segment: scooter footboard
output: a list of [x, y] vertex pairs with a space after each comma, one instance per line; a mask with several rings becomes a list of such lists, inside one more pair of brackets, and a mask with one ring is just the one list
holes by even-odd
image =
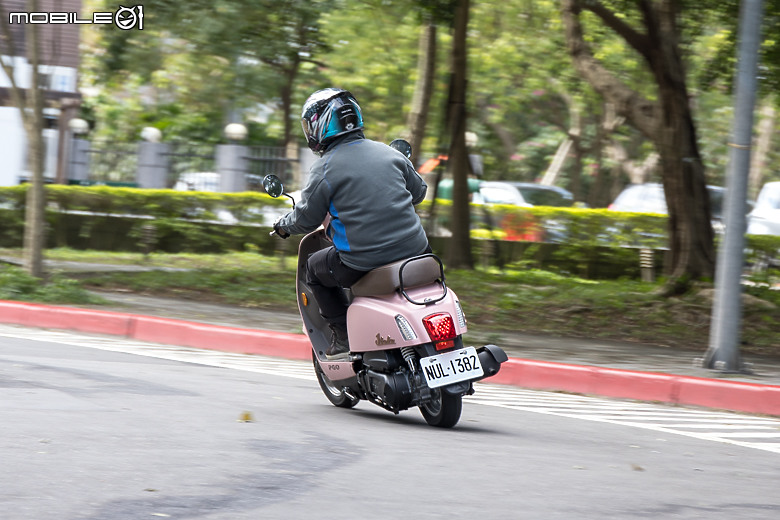
[[320, 366], [323, 372], [331, 381], [343, 383], [346, 386], [352, 386], [349, 381], [344, 381], [352, 378], [356, 378], [356, 373], [354, 367], [353, 362], [346, 359], [342, 360], [328, 360], [324, 355], [324, 354], [315, 350], [315, 355]]

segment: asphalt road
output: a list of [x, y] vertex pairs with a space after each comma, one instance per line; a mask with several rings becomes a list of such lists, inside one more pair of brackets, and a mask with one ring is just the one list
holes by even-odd
[[[2, 519], [113, 520], [156, 518], [197, 519], [319, 518], [373, 518], [604, 519], [670, 518], [679, 519], [776, 519], [780, 514], [780, 439], [780, 420], [484, 386], [465, 403], [461, 423], [452, 431], [428, 427], [416, 409], [395, 416], [365, 402], [352, 411], [334, 408], [325, 400], [305, 363], [140, 344], [121, 340], [5, 327], [0, 333], [0, 508]], [[745, 443], [747, 430], [754, 444]]]

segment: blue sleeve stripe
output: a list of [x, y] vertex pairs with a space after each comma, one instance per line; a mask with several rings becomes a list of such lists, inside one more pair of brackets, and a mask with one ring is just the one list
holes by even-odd
[[330, 207], [330, 211], [332, 218], [330, 225], [332, 231], [332, 235], [331, 237], [337, 250], [342, 251], [351, 251], [350, 245], [346, 235], [345, 227], [338, 217], [338, 212], [331, 200]]

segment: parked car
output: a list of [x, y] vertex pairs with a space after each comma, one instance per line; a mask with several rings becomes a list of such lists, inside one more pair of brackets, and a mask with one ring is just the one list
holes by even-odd
[[508, 183], [495, 181], [486, 181], [480, 183], [478, 191], [473, 196], [473, 202], [477, 204], [502, 204], [513, 205], [523, 207], [531, 207], [532, 205], [525, 200], [520, 190]]
[[[173, 190], [186, 191], [220, 192], [220, 174], [215, 172], [189, 172], [180, 174]], [[271, 225], [277, 218], [289, 213], [289, 207], [273, 206], [268, 205], [261, 208], [247, 208], [248, 213], [255, 215], [262, 215], [264, 225]], [[262, 177], [252, 174], [246, 174], [246, 191], [262, 191]], [[239, 219], [229, 211], [225, 209], [216, 209], [215, 214], [219, 222], [230, 224], [239, 223]], [[291, 194], [297, 202], [300, 198], [300, 190]]]
[[[668, 214], [665, 196], [662, 185], [658, 183], [647, 183], [643, 184], [633, 184], [626, 187], [607, 208], [614, 211]], [[710, 205], [713, 228], [719, 232], [723, 232], [723, 203], [725, 191], [724, 187], [711, 186], [707, 186], [710, 199]], [[746, 203], [746, 208], [750, 207]]]
[[[216, 192], [220, 191], [220, 181], [221, 177], [220, 173], [214, 172], [187, 172], [179, 175], [176, 182], [173, 187], [174, 190], [183, 191], [193, 191]], [[246, 191], [262, 191], [262, 177], [254, 174], [245, 174], [246, 187]]]
[[570, 207], [574, 205], [574, 197], [572, 193], [564, 188], [534, 183], [513, 181], [504, 181], [518, 189], [526, 202], [534, 206]]
[[780, 235], [780, 182], [769, 182], [764, 185], [759, 193], [754, 208], [748, 217], [748, 224], [747, 233], [757, 235]]
[[[486, 181], [470, 178], [468, 185], [471, 196], [471, 202], [481, 207], [481, 210], [472, 212], [472, 226], [476, 228], [486, 228], [505, 232], [505, 240], [540, 240], [540, 233], [531, 218], [519, 218], [510, 211], [506, 212], [504, 208], [491, 208], [495, 205], [501, 205], [523, 207], [531, 207], [532, 205], [525, 201], [519, 190], [510, 184], [504, 182]], [[438, 198], [448, 200], [452, 199], [452, 179], [444, 179], [439, 183]]]
[[180, 174], [176, 182], [173, 187], [174, 190], [181, 191], [194, 191], [215, 192], [219, 191], [220, 179], [220, 174], [215, 172], [189, 172]]
[[[453, 180], [448, 178], [440, 181], [438, 185], [437, 198], [445, 200], [452, 200]], [[481, 181], [472, 177], [469, 177], [467, 182], [469, 193], [474, 193], [478, 191], [481, 183]], [[433, 196], [433, 189], [430, 186], [426, 195]]]

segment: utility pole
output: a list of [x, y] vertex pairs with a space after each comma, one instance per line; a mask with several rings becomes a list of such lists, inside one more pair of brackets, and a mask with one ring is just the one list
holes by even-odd
[[738, 49], [738, 69], [736, 73], [735, 110], [729, 156], [729, 169], [726, 183], [725, 210], [725, 234], [720, 245], [716, 267], [715, 290], [710, 332], [710, 343], [704, 359], [704, 367], [725, 372], [736, 372], [744, 370], [739, 353], [741, 313], [741, 279], [744, 262], [744, 246], [745, 240], [747, 187], [750, 164], [750, 154], [757, 84], [757, 75], [762, 13], [762, 0], [742, 0], [740, 10], [739, 44]]

